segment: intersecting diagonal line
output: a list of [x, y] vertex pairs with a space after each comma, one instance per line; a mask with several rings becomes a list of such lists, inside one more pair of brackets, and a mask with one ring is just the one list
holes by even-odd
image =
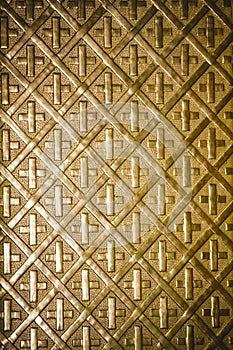
[[[227, 190], [232, 192], [232, 190], [231, 190], [229, 185], [223, 178], [223, 181], [221, 177], [221, 182], [225, 183], [225, 185], [227, 189]], [[213, 169], [212, 172], [214, 171], [217, 177], [218, 175], [216, 171], [215, 172], [213, 168], [209, 163], [208, 169], [208, 171], [210, 167], [211, 168]], [[109, 11], [109, 8], [108, 9]], [[62, 13], [61, 14], [62, 16]]]
[[[203, 212], [204, 216], [207, 216], [204, 214]], [[51, 68], [52, 68], [52, 67], [51, 66]], [[54, 112], [53, 111], [53, 113], [54, 113]], [[122, 131], [122, 130], [121, 129], [121, 131]], [[209, 166], [208, 167], [209, 169]], [[218, 342], [217, 341], [217, 343], [218, 343]]]
[[[13, 281], [11, 278], [11, 283], [15, 283], [16, 280], [14, 279]], [[30, 260], [34, 257], [30, 256]], [[8, 178], [9, 176], [11, 174], [8, 174]], [[18, 334], [19, 329], [17, 332]], [[16, 274], [18, 275], [18, 273]], [[16, 277], [18, 278], [18, 276]], [[21, 193], [22, 193], [22, 192], [21, 191]], [[25, 194], [24, 193], [24, 195], [25, 195]], [[44, 241], [44, 243], [45, 243], [45, 242]], [[47, 244], [46, 245], [47, 247]], [[34, 252], [34, 254], [35, 254], [35, 253]], [[28, 269], [28, 266], [27, 267]], [[18, 270], [18, 272], [19, 272], [19, 271]], [[23, 325], [22, 324], [22, 326], [23, 326]]]
[[13, 281], [12, 280], [12, 282], [13, 282]]
[[[16, 280], [11, 279], [11, 283], [14, 283]], [[17, 274], [18, 275], [17, 278], [20, 274], [21, 274], [19, 270]], [[10, 174], [6, 174], [9, 175], [6, 177], [10, 178]], [[46, 245], [44, 244], [42, 245], [46, 246], [47, 246], [47, 242]], [[33, 258], [31, 255], [30, 260]], [[17, 333], [18, 335], [18, 331], [19, 331], [18, 329]], [[15, 181], [10, 181], [13, 182]], [[28, 264], [27, 267], [28, 269]], [[22, 187], [21, 185], [20, 187]], [[19, 191], [19, 188], [18, 189]], [[21, 192], [22, 194], [22, 191]], [[24, 195], [25, 197], [25, 194]], [[51, 240], [51, 237], [50, 238]], [[19, 272], [19, 275], [18, 274]], [[22, 326], [23, 328], [23, 325]]]
[[[224, 184], [226, 184], [226, 182], [224, 178], [219, 174], [216, 172], [215, 171], [215, 176], [217, 176], [220, 181]], [[56, 4], [56, 7], [55, 7], [60, 14], [62, 15], [65, 12], [60, 10], [62, 9], [57, 9], [58, 4], [57, 6]], [[102, 51], [101, 53], [101, 57], [104, 61], [105, 56], [106, 56]], [[228, 191], [230, 190], [230, 187], [228, 183], [226, 186]], [[100, 50], [99, 47], [96, 48], [97, 52], [96, 52], [97, 54]], [[111, 66], [115, 65], [114, 64], [113, 62], [110, 66], [111, 69], [115, 68]], [[68, 23], [74, 27], [73, 20], [71, 24], [70, 22]], [[92, 48], [94, 48], [93, 43], [93, 39], [91, 43], [92, 44]], [[122, 81], [125, 83], [126, 83], [126, 78]], [[66, 20], [69, 20], [66, 18], [68, 17], [63, 15]], [[120, 71], [119, 67], [118, 69], [117, 68], [118, 72]], [[53, 2], [53, 0], [49, 0], [52, 2]], [[104, 56], [104, 57], [102, 57], [102, 53]], [[211, 165], [208, 166], [211, 168]], [[123, 73], [121, 72], [121, 74], [125, 74]], [[224, 127], [226, 127], [225, 125], [224, 123]], [[230, 130], [228, 129], [227, 129], [228, 131]], [[85, 38], [84, 39], [85, 41]], [[69, 76], [68, 77], [69, 79]]]
[[[68, 19], [66, 18], [68, 17], [63, 15], [64, 11], [60, 11], [62, 10], [57, 8], [58, 5], [56, 3], [56, 7], [55, 7], [58, 12], [65, 17], [67, 21]], [[224, 178], [220, 175], [220, 179], [219, 180], [224, 183], [226, 184], [226, 182]], [[74, 24], [73, 24], [73, 20], [72, 18], [72, 23], [69, 22], [70, 25], [73, 25], [74, 28], [75, 27]], [[226, 185], [226, 186], [228, 189], [229, 191], [230, 187], [229, 184]], [[126, 78], [122, 81], [125, 83], [126, 83]], [[104, 59], [106, 55], [103, 58], [102, 56], [102, 54], [101, 56], [101, 58]], [[49, 0], [51, 1], [52, 4], [53, 2], [53, 0]], [[217, 173], [214, 175], [219, 176]], [[112, 63], [110, 67], [111, 69], [112, 67]], [[92, 39], [92, 43], [93, 45], [93, 41]], [[120, 71], [120, 69], [117, 70]], [[70, 77], [68, 76], [67, 76], [68, 78]], [[228, 131], [230, 130], [228, 129], [227, 129]], [[99, 52], [99, 47], [98, 50]], [[103, 54], [102, 52], [100, 53]], [[122, 74], [124, 74], [123, 72]], [[93, 49], [93, 46], [92, 47]], [[113, 64], [114, 66], [114, 63]], [[161, 116], [160, 117], [161, 119]], [[224, 125], [225, 127], [225, 124]]]
[[[32, 310], [30, 306], [29, 309], [25, 308], [26, 303], [22, 303], [18, 300], [16, 295], [13, 295], [20, 304], [27, 311], [28, 309], [29, 316], [17, 329], [17, 331], [10, 336], [9, 341], [14, 341], [19, 335], [34, 319], [37, 323], [38, 316], [43, 309], [52, 299], [57, 293], [57, 290], [61, 290], [65, 297], [74, 305], [77, 310], [81, 313], [83, 309], [83, 305], [79, 302], [67, 288], [64, 288], [65, 280], [63, 283], [63, 279], [67, 276], [64, 276], [60, 282], [53, 274], [39, 259], [35, 260], [35, 256], [38, 255], [38, 251], [32, 253], [25, 243], [11, 231], [9, 235], [9, 230], [5, 224], [2, 224], [2, 228], [11, 238], [13, 237], [15, 241], [21, 249], [29, 258], [24, 265], [25, 272], [33, 262], [40, 270], [50, 281], [55, 287], [55, 288], [48, 293], [46, 297], [40, 302], [36, 308]], [[55, 227], [55, 231], [47, 237], [47, 238], [40, 246], [40, 250], [39, 255], [58, 235], [57, 231], [64, 230], [62, 227], [63, 226], [59, 227], [55, 220], [51, 220], [50, 224]], [[19, 276], [16, 275], [11, 278], [9, 282], [13, 285], [20, 276], [22, 271], [19, 271]], [[105, 273], [98, 267], [100, 266], [97, 265], [92, 267], [95, 272], [101, 273], [102, 278]], [[10, 292], [9, 287], [3, 280], [2, 284], [7, 291]], [[112, 282], [106, 274], [106, 278], [103, 278], [104, 282], [106, 283], [105, 279], [107, 279], [108, 285]], [[75, 243], [78, 253], [84, 251]], [[44, 214], [39, 210], [36, 205], [35, 207], [42, 216]], [[60, 343], [59, 345], [63, 348], [67, 348], [65, 346]], [[118, 348], [120, 347], [113, 341], [114, 345]], [[43, 326], [42, 329], [46, 328], [45, 327], [44, 323], [41, 321]], [[79, 261], [81, 267], [84, 262]], [[98, 326], [102, 329], [101, 325]], [[10, 176], [9, 172], [7, 176]], [[123, 296], [124, 300], [125, 298], [124, 294]], [[118, 290], [119, 295], [120, 290]]]
[[[172, 280], [188, 261], [193, 264], [192, 257], [199, 248], [199, 242], [205, 243], [207, 234], [208, 232], [208, 239], [212, 234], [211, 230], [207, 230], [199, 239], [197, 243], [192, 246], [192, 252], [190, 251], [186, 254], [184, 254], [182, 261], [180, 264], [170, 271], [166, 278], [166, 283], [170, 283]], [[170, 288], [161, 283], [161, 276], [156, 273], [152, 266], [149, 265], [149, 269], [139, 259], [139, 262], [146, 270], [151, 272], [151, 274], [155, 279], [159, 286], [157, 288], [158, 290], [151, 294], [140, 306], [140, 313], [142, 314], [148, 306], [161, 291], [161, 290], [165, 290], [172, 299], [175, 292], [169, 293]], [[196, 310], [209, 296], [215, 289], [217, 286], [211, 285], [206, 292], [202, 294], [194, 304], [189, 308], [186, 303], [182, 304], [181, 308], [183, 308], [184, 314], [174, 327], [178, 327], [177, 332], [187, 320], [190, 316], [191, 311], [194, 309]], [[116, 332], [115, 336], [118, 340], [124, 332], [134, 321], [134, 313], [121, 328]], [[216, 343], [221, 344], [216, 338], [212, 331], [200, 320], [196, 319], [196, 324], [203, 329], [211, 336], [212, 336]], [[231, 270], [231, 263], [219, 275], [216, 279], [220, 283]], [[220, 224], [226, 219], [225, 213], [216, 219], [216, 224]], [[206, 277], [207, 270], [202, 270], [202, 274]], [[228, 297], [228, 303], [231, 305], [232, 300], [230, 296], [230, 300]], [[177, 300], [175, 297], [174, 300], [177, 304]], [[228, 209], [232, 210], [232, 206]], [[137, 256], [141, 257], [141, 253]], [[106, 344], [105, 348], [109, 348]], [[173, 327], [172, 327], [171, 331], [174, 336], [172, 331]], [[171, 335], [170, 339], [173, 337]]]
[[[54, 65], [51, 62], [38, 77], [32, 83], [27, 86], [27, 84], [25, 81], [26, 92], [21, 95], [18, 99], [15, 104], [10, 107], [7, 112], [9, 115], [13, 114], [26, 99], [30, 94], [32, 94], [50, 72], [54, 69]], [[76, 34], [58, 54], [59, 58], [64, 58], [69, 51], [69, 47], [73, 47], [74, 44], [82, 38], [86, 31], [88, 31], [93, 24], [93, 20], [91, 19], [84, 24], [81, 30], [76, 33]], [[7, 168], [12, 170], [18, 165], [21, 160], [23, 155], [26, 156], [30, 152], [34, 145], [34, 141], [32, 140], [31, 144], [28, 145], [19, 156], [15, 158], [13, 162]], [[54, 119], [61, 123], [64, 128], [67, 124], [60, 118], [56, 118], [56, 112], [55, 114], [50, 110], [49, 105], [45, 99], [41, 98], [38, 102], [43, 106], [41, 107], [47, 106], [47, 111], [51, 114]], [[88, 87], [105, 68], [105, 66], [102, 62], [94, 72], [98, 72], [98, 75], [94, 74], [91, 82], [89, 78], [86, 79], [86, 85], [82, 84], [85, 91]], [[56, 123], [51, 121], [40, 131], [35, 140], [42, 139], [52, 128]], [[78, 91], [69, 99], [68, 103], [73, 104], [73, 101], [84, 91]], [[20, 20], [16, 14], [8, 7], [8, 11], [12, 18], [14, 18], [18, 23]], [[96, 22], [101, 16], [104, 10], [100, 11], [97, 10], [95, 14], [94, 21]], [[60, 114], [64, 114], [64, 109], [66, 113], [68, 107], [66, 102], [59, 112]], [[18, 76], [13, 67], [12, 68], [12, 75]], [[2, 62], [4, 65], [4, 56], [2, 56]], [[24, 22], [20, 24], [24, 27]], [[13, 54], [13, 53], [9, 55], [9, 59]], [[55, 57], [52, 53], [52, 59]], [[8, 64], [8, 68], [11, 72], [11, 70]], [[111, 51], [114, 52], [115, 48]], [[38, 93], [37, 96], [41, 96]]]
[[[204, 102], [191, 88], [195, 81], [199, 79], [201, 74], [203, 74], [205, 70], [207, 70], [210, 64], [215, 66], [218, 62], [216, 60], [218, 56], [222, 53], [227, 46], [231, 42], [233, 37], [233, 33], [231, 32], [226, 39], [224, 44], [219, 46], [219, 50], [216, 50], [215, 56], [210, 56], [197, 40], [189, 34], [195, 41], [196, 47], [191, 40], [191, 43], [198, 52], [201, 45], [204, 58], [208, 58], [207, 62], [203, 63], [199, 69], [195, 72], [194, 76], [184, 83], [184, 81], [172, 67], [166, 62], [162, 58], [163, 56], [158, 55], [154, 50], [148, 43], [139, 33], [135, 35], [134, 39], [151, 57], [155, 62], [158, 65], [174, 80], [176, 84], [180, 86], [182, 91], [182, 95], [186, 92], [189, 97], [204, 111], [207, 116], [223, 130], [229, 137], [233, 137], [233, 133], [226, 126], [209, 108]], [[101, 2], [126, 30], [132, 30], [132, 25], [106, 0], [100, 0]], [[176, 22], [176, 26], [178, 20], [176, 18], [166, 6], [161, 2], [156, 2], [155, 6], [163, 13], [163, 11], [166, 7], [165, 15], [167, 10], [171, 15], [172, 19], [168, 18], [172, 23]], [[187, 33], [187, 29], [191, 30], [188, 24], [184, 29], [182, 24], [178, 21], [179, 25], [178, 29], [183, 32], [183, 36]], [[111, 64], [110, 68], [117, 74], [120, 67], [115, 67], [114, 62], [110, 62]], [[193, 20], [192, 26], [194, 26], [199, 19], [198, 14]], [[233, 78], [230, 76], [229, 78], [231, 83], [233, 83]], [[91, 45], [93, 45], [93, 40], [91, 37]], [[225, 73], [229, 75], [224, 69]], [[184, 85], [186, 87], [184, 90]], [[98, 51], [100, 52], [100, 48]], [[209, 57], [205, 57], [206, 55]]]
[[[223, 178], [223, 183], [225, 181]], [[218, 175], [218, 174], [217, 173], [217, 175]], [[222, 179], [221, 178], [221, 180], [222, 180]]]

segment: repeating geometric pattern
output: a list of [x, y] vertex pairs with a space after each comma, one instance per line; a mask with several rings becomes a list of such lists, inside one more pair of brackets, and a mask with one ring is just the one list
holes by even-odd
[[233, 50], [233, 2], [226, 0], [32, 0], [0, 0], [0, 26], [1, 176], [0, 209], [1, 213], [0, 252], [1, 285], [0, 336], [1, 349], [85, 349], [136, 349], [233, 349], [232, 314], [233, 296], [232, 251], [233, 245], [232, 186]]

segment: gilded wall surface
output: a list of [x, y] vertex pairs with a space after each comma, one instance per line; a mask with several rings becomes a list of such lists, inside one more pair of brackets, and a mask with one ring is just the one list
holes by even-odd
[[85, 350], [208, 349], [233, 349], [232, 289], [233, 285], [232, 262], [232, 167], [233, 70], [232, 19], [233, 5], [231, 0], [64, 0], [0, 0], [0, 112], [1, 118], [0, 133], [1, 171], [0, 208], [1, 220], [0, 243], [1, 294], [0, 307], [0, 349], [81, 349]]

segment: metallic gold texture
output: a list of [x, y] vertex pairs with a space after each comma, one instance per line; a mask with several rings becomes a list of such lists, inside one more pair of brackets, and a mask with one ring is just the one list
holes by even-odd
[[0, 54], [1, 176], [0, 206], [1, 220], [0, 243], [1, 294], [0, 307], [0, 349], [38, 349], [171, 350], [233, 349], [232, 292], [233, 283], [232, 264], [232, 175], [233, 61], [232, 52], [233, 6], [231, 0], [63, 0], [0, 0]]

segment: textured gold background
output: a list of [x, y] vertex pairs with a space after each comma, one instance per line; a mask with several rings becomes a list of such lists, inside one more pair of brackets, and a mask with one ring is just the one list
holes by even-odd
[[[232, 159], [233, 75], [232, 16], [233, 6], [231, 0], [168, 0], [127, 0], [123, 1], [93, 0], [0, 0], [0, 35], [1, 160], [1, 227], [0, 238], [1, 296], [0, 307], [1, 349], [136, 349], [233, 349], [232, 290], [233, 285], [232, 266]], [[130, 126], [130, 115], [126, 116], [127, 121], [115, 126], [107, 112], [104, 123], [94, 121], [95, 115], [87, 115], [88, 121], [82, 130], [80, 125], [70, 133], [78, 139], [65, 165], [44, 151], [47, 143], [52, 142], [59, 125], [63, 127], [82, 106], [88, 108], [109, 102], [137, 103], [159, 113], [164, 123], [175, 126], [181, 140], [189, 152], [193, 178], [192, 199], [184, 206], [180, 205], [182, 215], [178, 224], [172, 217], [167, 228], [169, 215], [179, 200], [177, 193], [179, 187], [175, 162], [166, 150], [161, 157], [157, 154], [156, 132], [146, 126], [145, 120], [139, 120], [138, 125]], [[107, 213], [104, 205], [98, 207], [98, 198], [106, 196], [106, 184], [115, 186], [115, 196], [124, 196], [120, 188], [116, 189], [121, 177], [130, 188], [132, 172], [132, 158], [122, 153], [126, 143], [133, 138], [144, 147], [145, 153], [133, 154], [140, 158], [140, 168], [147, 167], [150, 160], [166, 173], [167, 188], [165, 210], [157, 216], [145, 206], [151, 193], [143, 175], [140, 179], [140, 186], [133, 188], [135, 202], [128, 205], [128, 199], [113, 213]], [[79, 174], [81, 158], [89, 159], [88, 189], [90, 196], [85, 197], [80, 184]], [[108, 159], [101, 145], [107, 134], [111, 130], [114, 140], [118, 141], [114, 155]], [[133, 219], [140, 213], [142, 236], [133, 241], [130, 237]], [[81, 222], [88, 217], [89, 238], [80, 238]], [[94, 151], [102, 156], [106, 166], [94, 172], [95, 155]], [[61, 194], [67, 203], [53, 209], [55, 190]], [[104, 230], [116, 227], [116, 235], [108, 235]], [[98, 191], [92, 186], [96, 180]], [[45, 159], [47, 167], [42, 167]]]

